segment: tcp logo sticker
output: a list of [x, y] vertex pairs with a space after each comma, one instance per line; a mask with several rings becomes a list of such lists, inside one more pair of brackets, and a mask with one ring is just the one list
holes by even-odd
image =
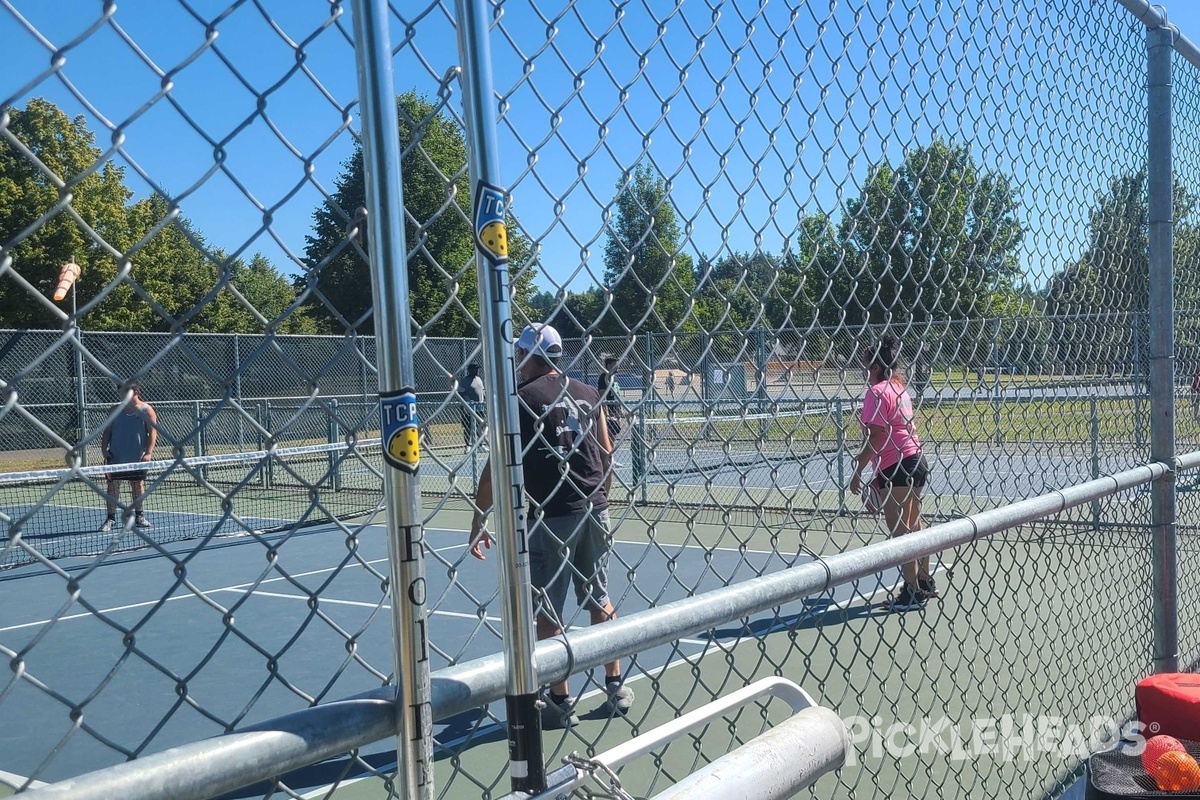
[[384, 446], [384, 458], [389, 465], [409, 474], [416, 474], [419, 464], [419, 428], [416, 396], [413, 390], [405, 389], [395, 393], [381, 394], [380, 401], [382, 438]]
[[506, 203], [503, 190], [482, 182], [477, 187], [474, 214], [474, 228], [478, 247], [487, 258], [494, 263], [507, 263], [508, 247], [505, 220]]

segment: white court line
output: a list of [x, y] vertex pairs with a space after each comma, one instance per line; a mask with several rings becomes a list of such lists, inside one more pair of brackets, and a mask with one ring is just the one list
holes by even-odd
[[[319, 604], [326, 604], [345, 605], [390, 610], [392, 606], [388, 603], [373, 603], [361, 601], [330, 599], [319, 596]], [[443, 616], [476, 620], [484, 620], [494, 622], [499, 622], [503, 619], [498, 616], [486, 616], [482, 618], [477, 615], [464, 612], [457, 612], [434, 610], [427, 616]], [[266, 597], [306, 601], [310, 600], [310, 596], [269, 592], [252, 591], [251, 595]], [[216, 591], [239, 591], [235, 589], [221, 589]]]
[[[332, 572], [340, 568], [323, 568], [305, 572], [265, 579], [259, 582], [248, 582], [222, 587], [201, 590], [201, 594], [206, 596], [211, 593], [234, 591], [270, 583]], [[0, 633], [62, 621], [84, 618], [91, 618], [97, 616], [91, 612], [86, 612], [4, 627], [0, 627]], [[105, 614], [155, 605], [164, 601], [160, 598], [154, 600], [101, 609], [96, 613]], [[166, 599], [167, 602], [183, 599], [199, 599], [196, 593], [189, 590], [180, 590], [180, 593]], [[367, 565], [385, 562], [389, 559], [384, 558], [367, 561]], [[351, 564], [358, 565], [356, 561]]]
[[780, 487], [774, 487], [779, 491], [789, 491], [801, 488], [810, 488], [817, 489], [835, 487], [839, 485], [831, 475], [818, 480], [793, 484]]
[[[206, 596], [211, 593], [225, 592], [242, 590], [271, 583], [333, 572], [343, 568], [378, 564], [388, 562], [388, 558], [367, 560], [365, 564], [355, 561], [340, 567], [330, 567], [266, 579], [256, 582], [244, 582], [237, 584], [201, 590], [200, 594]], [[101, 615], [156, 605], [163, 601], [159, 599], [100, 609], [97, 613], [85, 612], [7, 626], [0, 627], [1, 633], [65, 621], [95, 617]], [[189, 590], [180, 590], [179, 594], [167, 598], [166, 602], [184, 599], [199, 599], [197, 594]], [[467, 543], [462, 543], [439, 548], [433, 548], [433, 552], [443, 552], [465, 548]], [[746, 550], [745, 552], [762, 555], [770, 555], [779, 551]], [[619, 544], [644, 545], [648, 542], [618, 540]], [[720, 551], [742, 552], [736, 548], [713, 548]], [[456, 533], [449, 529], [431, 529], [446, 533]], [[698, 546], [683, 545], [684, 548], [704, 549]], [[362, 602], [360, 601], [337, 601], [347, 603]], [[323, 600], [328, 603], [336, 601], [330, 600]], [[466, 615], [472, 618], [478, 618], [473, 615]], [[437, 612], [448, 614], [455, 612]], [[377, 525], [371, 527], [383, 527]]]

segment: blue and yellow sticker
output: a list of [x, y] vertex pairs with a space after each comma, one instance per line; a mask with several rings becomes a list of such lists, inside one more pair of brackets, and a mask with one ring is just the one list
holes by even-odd
[[381, 427], [385, 461], [391, 466], [409, 474], [416, 474], [419, 466], [420, 451], [419, 442], [419, 426], [416, 393], [411, 389], [405, 389], [398, 392], [380, 394]]
[[477, 186], [474, 214], [474, 228], [478, 249], [494, 264], [507, 263], [508, 249], [505, 219], [506, 203], [504, 190], [480, 181]]

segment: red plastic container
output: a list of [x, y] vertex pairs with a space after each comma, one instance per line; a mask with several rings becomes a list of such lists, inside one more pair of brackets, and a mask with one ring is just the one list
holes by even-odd
[[1138, 718], [1143, 725], [1142, 736], [1165, 734], [1184, 740], [1200, 741], [1200, 675], [1191, 673], [1163, 673], [1147, 677], [1138, 683], [1135, 692]]

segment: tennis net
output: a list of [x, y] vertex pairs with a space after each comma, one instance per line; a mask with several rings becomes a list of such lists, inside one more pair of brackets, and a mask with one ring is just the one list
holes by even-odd
[[[382, 500], [381, 450], [378, 438], [348, 444], [338, 443], [137, 463], [0, 474], [0, 519], [9, 534], [0, 558], [0, 569], [37, 561], [137, 549], [187, 539], [240, 536], [304, 527], [367, 514], [379, 508]], [[108, 476], [146, 472], [143, 511], [149, 527], [136, 526], [129, 484], [122, 479], [115, 523], [110, 531], [100, 531], [106, 518]]]
[[773, 413], [751, 413], [735, 415], [695, 415], [641, 420], [635, 427], [631, 440], [635, 478], [709, 472], [731, 467], [741, 467], [807, 458], [824, 453], [839, 452], [845, 448], [848, 432], [857, 429], [855, 406], [849, 401], [837, 401], [830, 403], [806, 403], [801, 408]]

